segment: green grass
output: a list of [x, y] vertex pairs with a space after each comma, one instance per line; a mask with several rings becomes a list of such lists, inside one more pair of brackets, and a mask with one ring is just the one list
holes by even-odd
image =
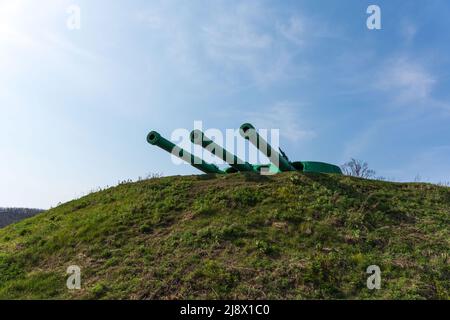
[[[450, 188], [414, 183], [394, 183], [366, 180], [334, 175], [286, 173], [273, 176], [243, 175], [167, 177], [125, 184], [86, 196], [0, 230], [0, 298], [27, 299], [204, 299], [209, 298], [242, 299], [450, 299]], [[66, 268], [71, 265], [81, 266], [82, 289], [71, 291], [66, 288]], [[368, 290], [366, 268], [374, 264], [381, 267], [381, 290]]]

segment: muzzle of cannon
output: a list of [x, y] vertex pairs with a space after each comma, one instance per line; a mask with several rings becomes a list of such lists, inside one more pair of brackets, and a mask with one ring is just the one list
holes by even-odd
[[294, 171], [296, 170], [286, 158], [277, 151], [266, 141], [261, 137], [253, 126], [252, 124], [246, 123], [241, 126], [239, 131], [241, 135], [244, 139], [248, 140], [260, 151], [269, 158], [269, 160], [274, 166], [278, 167], [280, 171]]
[[216, 165], [208, 163], [201, 159], [193, 155], [187, 151], [177, 146], [170, 141], [161, 136], [157, 131], [151, 131], [147, 136], [147, 140], [149, 144], [155, 145], [168, 152], [187, 162], [196, 168], [205, 173], [209, 174], [216, 173], [220, 174], [225, 173], [219, 169]]

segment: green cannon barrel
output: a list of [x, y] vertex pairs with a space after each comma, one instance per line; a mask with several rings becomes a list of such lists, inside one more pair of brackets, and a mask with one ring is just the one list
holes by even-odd
[[254, 171], [253, 166], [228, 151], [217, 144], [209, 138], [200, 130], [196, 129], [190, 133], [190, 138], [191, 142], [195, 144], [200, 145], [205, 149], [229, 164], [230, 166], [238, 171]]
[[277, 151], [270, 146], [257, 132], [255, 128], [250, 123], [244, 123], [240, 128], [240, 133], [242, 137], [250, 141], [259, 150], [266, 156], [267, 156], [272, 164], [276, 166], [282, 171], [295, 171], [296, 169], [292, 166], [288, 160]]
[[147, 142], [153, 145], [155, 145], [168, 152], [176, 156], [189, 163], [194, 167], [198, 169], [207, 174], [216, 173], [220, 174], [225, 173], [218, 168], [218, 167], [213, 164], [208, 163], [177, 146], [170, 141], [161, 136], [157, 131], [151, 131], [147, 136]]

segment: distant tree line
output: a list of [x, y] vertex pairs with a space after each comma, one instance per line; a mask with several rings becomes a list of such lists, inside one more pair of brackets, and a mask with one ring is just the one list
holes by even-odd
[[0, 206], [0, 228], [2, 228], [8, 225], [22, 220], [33, 216], [43, 211], [45, 211], [40, 209], [20, 208], [1, 208]]

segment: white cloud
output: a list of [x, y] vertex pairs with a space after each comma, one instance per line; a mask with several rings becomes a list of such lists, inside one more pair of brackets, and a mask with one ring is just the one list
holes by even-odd
[[430, 99], [433, 88], [437, 81], [433, 75], [423, 66], [420, 64], [404, 58], [400, 58], [389, 63], [383, 68], [378, 77], [377, 87], [381, 89], [389, 92], [394, 95], [396, 102], [404, 104], [412, 102], [416, 103], [425, 101]]
[[304, 43], [302, 38], [304, 34], [300, 16], [287, 17], [287, 22], [280, 23], [280, 17], [268, 7], [257, 1], [247, 1], [234, 3], [224, 2], [205, 3], [203, 7], [190, 6], [188, 10], [174, 8], [171, 4], [152, 3], [145, 13], [136, 13], [137, 21], [153, 29], [158, 35], [152, 37], [158, 41], [158, 49], [166, 54], [177, 66], [174, 71], [178, 74], [184, 74], [197, 80], [202, 79], [210, 85], [239, 87], [256, 86], [263, 87], [286, 80], [291, 80], [303, 76], [304, 66], [293, 60], [298, 53], [298, 48], [293, 48], [292, 44]]
[[272, 129], [280, 129], [280, 136], [285, 138], [292, 142], [298, 142], [314, 138], [317, 135], [315, 131], [307, 128], [307, 126], [302, 124], [300, 112], [301, 106], [294, 103], [283, 101], [285, 102], [279, 102], [270, 107], [261, 110], [257, 112], [250, 112], [244, 113], [244, 116], [248, 117], [257, 128]]
[[136, 15], [137, 19], [139, 22], [144, 24], [148, 27], [157, 30], [163, 28], [164, 24], [164, 22], [162, 18], [157, 12], [151, 11], [147, 12], [139, 11]]
[[297, 45], [302, 45], [304, 42], [305, 37], [303, 21], [302, 20], [299, 16], [292, 16], [289, 20], [287, 24], [281, 23], [280, 22], [277, 26], [277, 30], [287, 39]]
[[438, 77], [424, 64], [412, 59], [405, 57], [400, 58], [392, 59], [383, 65], [377, 75], [375, 83], [375, 89], [379, 90], [387, 94], [392, 106], [414, 108], [418, 110], [423, 109], [428, 111], [433, 110], [440, 110], [446, 113], [450, 113], [450, 102], [437, 98], [434, 92], [435, 87], [439, 84]]
[[401, 24], [400, 29], [400, 34], [403, 39], [408, 43], [412, 42], [414, 39], [418, 31], [418, 28], [416, 24], [408, 20], [404, 20]]
[[66, 11], [69, 1], [56, 2], [49, 0], [32, 1], [28, 0], [18, 0], [14, 1], [0, 1], [0, 70], [0, 83], [8, 83], [12, 77], [18, 77], [33, 72], [37, 60], [41, 65], [47, 63], [53, 65], [60, 64], [72, 67], [72, 71], [78, 71], [81, 66], [75, 60], [80, 58], [90, 62], [98, 62], [98, 57], [93, 53], [74, 44], [64, 33], [66, 29], [65, 20], [68, 16]]

